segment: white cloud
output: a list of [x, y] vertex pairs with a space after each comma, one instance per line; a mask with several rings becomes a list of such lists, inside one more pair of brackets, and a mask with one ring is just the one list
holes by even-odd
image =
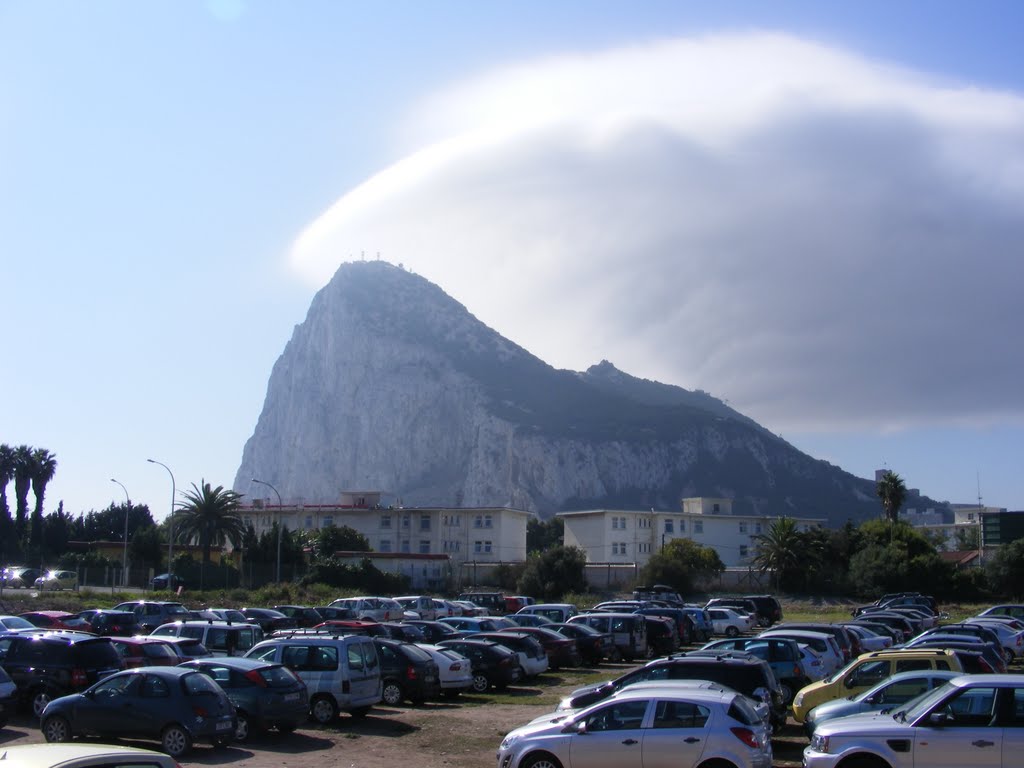
[[413, 115], [408, 132], [422, 148], [341, 198], [299, 237], [291, 255], [295, 267], [322, 284], [351, 253], [378, 251], [434, 281], [486, 323], [555, 366], [581, 369], [605, 357], [631, 373], [712, 392], [777, 429], [1021, 420], [1024, 404], [1018, 385], [1024, 370], [1017, 333], [1024, 324], [1018, 295], [1024, 272], [1024, 98], [953, 84], [789, 37], [763, 34], [674, 41], [586, 56], [554, 58], [488, 74], [426, 100]]

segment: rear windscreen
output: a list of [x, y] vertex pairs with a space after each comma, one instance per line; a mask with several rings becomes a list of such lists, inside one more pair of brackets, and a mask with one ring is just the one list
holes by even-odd
[[162, 643], [147, 643], [141, 644], [142, 653], [146, 658], [156, 660], [165, 660], [176, 663], [179, 657], [172, 648]]
[[72, 654], [76, 664], [87, 667], [98, 668], [108, 668], [112, 667], [119, 668], [121, 664], [120, 656], [111, 641], [98, 639], [76, 643], [72, 648]]
[[298, 678], [288, 669], [282, 666], [275, 666], [264, 668], [259, 670], [259, 674], [262, 678], [271, 687], [289, 687], [295, 684]]

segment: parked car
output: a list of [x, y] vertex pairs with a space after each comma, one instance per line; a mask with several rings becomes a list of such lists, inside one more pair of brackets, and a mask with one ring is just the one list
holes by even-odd
[[176, 574], [163, 573], [153, 577], [151, 581], [151, 585], [154, 590], [168, 590], [175, 591], [180, 588], [184, 588], [188, 586], [186, 580]]
[[534, 604], [523, 607], [516, 613], [519, 615], [537, 615], [546, 617], [555, 623], [563, 623], [568, 621], [568, 619], [578, 613], [577, 607], [572, 604], [559, 603], [555, 604], [548, 603], [546, 604]]
[[61, 745], [41, 743], [4, 746], [3, 751], [8, 765], [23, 768], [179, 768], [179, 763], [171, 756], [140, 748], [102, 744], [65, 744]]
[[472, 603], [476, 607], [485, 609], [489, 615], [503, 615], [506, 611], [505, 597], [503, 593], [495, 591], [469, 591], [459, 594], [457, 601], [467, 601]]
[[441, 694], [445, 697], [455, 697], [466, 691], [471, 689], [473, 681], [472, 661], [452, 649], [427, 643], [417, 643], [418, 647], [430, 654], [438, 667]]
[[892, 637], [888, 634], [880, 634], [863, 625], [848, 623], [842, 625], [857, 635], [859, 639], [862, 652], [871, 652], [881, 650], [892, 647], [893, 643]]
[[554, 623], [551, 619], [539, 614], [528, 614], [516, 613], [514, 614], [507, 614], [504, 618], [514, 623], [519, 626], [530, 627], [549, 626]]
[[504, 599], [505, 603], [504, 613], [509, 614], [516, 613], [524, 607], [534, 604], [537, 601], [532, 597], [521, 595], [510, 596], [506, 595]]
[[615, 766], [619, 768], [663, 768], [667, 766], [741, 766], [745, 768], [769, 768], [771, 764], [771, 745], [763, 723], [741, 694], [707, 689], [687, 689], [676, 691], [645, 691], [625, 692], [565, 718], [544, 718], [512, 731], [501, 741], [497, 756], [499, 768], [517, 768], [559, 766], [563, 768], [589, 768], [593, 766]]
[[633, 613], [617, 613], [595, 612], [576, 615], [569, 619], [567, 623], [583, 623], [599, 631], [611, 635], [617, 651], [617, 656], [629, 661], [646, 656], [648, 647], [646, 622], [644, 617]]
[[658, 601], [669, 605], [682, 606], [686, 603], [675, 589], [666, 585], [656, 584], [650, 587], [644, 586], [637, 586], [632, 593], [633, 600], [641, 600]]
[[245, 742], [255, 733], [273, 728], [282, 733], [291, 733], [308, 717], [309, 707], [307, 686], [293, 672], [283, 665], [254, 659], [221, 657], [185, 662], [182, 667], [197, 670], [211, 677], [226, 694], [236, 710], [235, 742]]
[[[858, 655], [855, 651], [852, 635], [843, 625], [820, 622], [788, 622], [773, 626], [769, 632], [800, 630], [827, 633], [833, 636], [842, 656], [842, 663], [846, 664]], [[762, 631], [762, 635], [767, 634]]]
[[284, 639], [269, 639], [257, 644], [247, 653], [245, 657], [284, 665], [293, 671], [308, 687], [310, 714], [319, 724], [329, 724], [342, 710], [356, 717], [364, 717], [373, 705], [381, 702], [381, 669], [376, 647], [372, 638], [358, 635], [332, 636], [316, 635], [300, 636]]
[[0, 632], [28, 632], [39, 631], [38, 627], [20, 616], [0, 616]]
[[[435, 620], [439, 616], [438, 609], [433, 598], [429, 596], [421, 595], [415, 596], [406, 596], [396, 597], [395, 600], [405, 611], [414, 611], [417, 615], [417, 619], [430, 621]], [[445, 609], [441, 615], [451, 615]]]
[[0, 728], [6, 726], [10, 718], [14, 713], [17, 703], [17, 687], [10, 677], [2, 667], [0, 667]]
[[696, 629], [694, 642], [706, 642], [710, 640], [714, 633], [713, 626], [706, 610], [700, 606], [693, 606], [685, 605], [680, 608], [691, 617], [694, 622]]
[[76, 614], [65, 611], [44, 610], [23, 613], [19, 616], [39, 629], [54, 630], [63, 630], [85, 632], [92, 632], [91, 624]]
[[518, 634], [525, 634], [540, 642], [548, 658], [549, 669], [555, 670], [565, 667], [578, 667], [582, 662], [575, 640], [549, 629], [542, 627], [519, 627], [500, 630], [497, 634], [513, 633]]
[[397, 621], [405, 619], [404, 608], [393, 599], [381, 597], [364, 596], [362, 597], [343, 598], [330, 602], [332, 607], [346, 608], [354, 611], [359, 620], [376, 622]]
[[945, 635], [941, 634], [927, 635], [916, 639], [900, 647], [913, 648], [947, 648], [955, 650], [962, 650], [975, 651], [982, 654], [994, 672], [1001, 673], [1007, 672], [1007, 665], [1001, 648], [995, 644], [970, 635]]
[[413, 644], [391, 639], [378, 637], [374, 639], [380, 663], [382, 686], [381, 701], [389, 706], [397, 706], [405, 700], [409, 700], [414, 703], [421, 703], [428, 699], [438, 698], [440, 694], [439, 669], [430, 654]]
[[[392, 632], [382, 623], [366, 620], [328, 620], [311, 629], [316, 632], [332, 632], [336, 634], [357, 634], [374, 637], [390, 637]], [[296, 634], [290, 630], [277, 634], [291, 635]]]
[[263, 631], [258, 625], [246, 623], [237, 623], [214, 621], [185, 621], [166, 624], [155, 629], [150, 636], [163, 638], [180, 637], [190, 637], [198, 640], [215, 656], [242, 656], [257, 643], [264, 639]]
[[408, 622], [388, 622], [381, 625], [387, 632], [389, 637], [393, 639], [405, 642], [418, 643], [426, 641], [426, 637], [423, 631], [420, 627]]
[[78, 617], [82, 619], [88, 623], [93, 633], [105, 636], [130, 636], [143, 633], [136, 615], [130, 611], [121, 611], [101, 609], [90, 609], [78, 613]]
[[352, 620], [357, 619], [357, 615], [355, 611], [349, 608], [333, 606], [316, 606], [315, 609], [322, 617], [322, 621], [337, 620]]
[[168, 641], [150, 636], [130, 637], [119, 637], [111, 636], [110, 640], [121, 657], [124, 667], [129, 669], [146, 666], [175, 666], [181, 662], [181, 658], [176, 648]]
[[730, 637], [736, 637], [753, 629], [756, 625], [756, 614], [740, 614], [731, 608], [721, 607], [708, 607], [707, 611], [712, 623], [715, 634]]
[[76, 572], [65, 570], [53, 570], [45, 573], [36, 578], [34, 582], [34, 588], [42, 590], [75, 590], [78, 586], [78, 577]]
[[420, 629], [423, 633], [426, 641], [433, 644], [446, 639], [453, 639], [461, 636], [461, 632], [447, 623], [440, 621], [422, 621], [412, 620], [407, 623]]
[[312, 627], [326, 620], [315, 607], [292, 605], [274, 605], [273, 609], [295, 620], [297, 626], [301, 628], [308, 627]]
[[441, 641], [439, 646], [453, 650], [471, 661], [473, 676], [471, 690], [476, 693], [483, 693], [492, 687], [502, 690], [522, 678], [517, 654], [505, 646], [496, 643], [465, 638]]
[[973, 637], [984, 641], [993, 643], [996, 647], [1000, 648], [1008, 664], [1011, 660], [1010, 651], [1004, 647], [1002, 641], [992, 628], [981, 625], [962, 622], [946, 624], [923, 633], [913, 640], [925, 640], [936, 635], [949, 635]]
[[498, 617], [476, 617], [461, 616], [457, 617], [447, 617], [440, 620], [455, 629], [464, 635], [470, 635], [479, 632], [491, 632], [500, 630], [509, 626], [515, 627], [518, 626], [511, 622], [505, 622]]
[[[55, 699], [47, 705], [41, 715], [41, 731], [48, 742], [66, 742], [81, 734], [97, 735], [101, 737], [159, 739], [165, 752], [175, 757], [185, 756], [196, 740], [206, 740], [217, 746], [226, 746], [233, 739], [236, 723], [234, 708], [223, 690], [206, 675], [185, 667], [147, 667], [115, 673], [82, 692]], [[197, 709], [205, 714], [197, 717]]]
[[680, 642], [675, 623], [670, 617], [640, 614], [645, 620], [648, 643], [648, 652], [646, 656], [668, 655], [677, 652], [680, 648]]
[[42, 573], [39, 569], [20, 566], [12, 566], [4, 569], [4, 585], [9, 588], [30, 588], [35, 585], [35, 581]]
[[981, 612], [978, 616], [1007, 616], [1013, 618], [1024, 620], [1024, 604], [1000, 604], [989, 608]]
[[844, 666], [842, 653], [832, 634], [805, 630], [782, 630], [774, 628], [757, 636], [761, 638], [788, 638], [807, 646], [816, 653], [821, 663], [821, 673], [818, 679], [829, 676]]
[[966, 766], [990, 766], [1013, 768], [1020, 765], [1018, 726], [1024, 719], [1016, 703], [1024, 700], [1024, 674], [959, 676], [887, 715], [857, 715], [835, 719], [819, 725], [802, 757], [805, 768], [832, 768], [843, 765], [927, 766], [931, 768], [962, 768]]
[[727, 597], [720, 598], [712, 598], [703, 606], [707, 609], [717, 608], [731, 609], [742, 616], [748, 616], [752, 619], [751, 628], [759, 624], [763, 625], [760, 619], [756, 603], [752, 600], [747, 598]]
[[612, 656], [615, 652], [615, 647], [611, 634], [601, 632], [585, 624], [560, 623], [550, 625], [546, 627], [575, 640], [583, 663], [589, 666], [596, 666], [603, 660]]
[[765, 627], [769, 627], [782, 621], [784, 617], [781, 604], [777, 598], [771, 595], [761, 594], [745, 595], [744, 599], [750, 600], [754, 605], [756, 609], [760, 626]]
[[479, 606], [472, 602], [467, 600], [452, 600], [448, 602], [459, 611], [451, 615], [462, 616], [486, 616], [490, 614], [487, 608]]
[[228, 622], [245, 623], [256, 623], [247, 618], [241, 610], [230, 608], [209, 607], [202, 611], [212, 615], [203, 617], [204, 618]]
[[527, 633], [508, 630], [473, 634], [473, 639], [495, 642], [508, 648], [517, 654], [521, 671], [521, 679], [532, 679], [548, 670], [550, 664], [548, 654], [541, 642]]
[[435, 611], [435, 620], [444, 617], [462, 615], [463, 609], [452, 601], [439, 598], [432, 598]]
[[703, 650], [720, 649], [726, 651], [742, 651], [751, 654], [768, 662], [781, 688], [784, 704], [789, 705], [797, 691], [804, 687], [812, 681], [802, 662], [803, 655], [796, 640], [781, 637], [777, 638], [752, 637], [725, 639], [711, 642], [703, 646]]
[[266, 635], [276, 631], [297, 628], [297, 622], [294, 618], [286, 616], [279, 611], [263, 608], [247, 608], [242, 609], [243, 614], [250, 623], [257, 624]]
[[168, 601], [143, 601], [123, 602], [115, 606], [113, 610], [122, 611], [130, 611], [135, 614], [142, 632], [147, 634], [160, 625], [184, 619], [188, 616], [188, 611], [180, 602]]
[[58, 697], [83, 690], [94, 683], [123, 669], [122, 659], [109, 638], [73, 633], [21, 634], [12, 636], [1, 664], [17, 686], [17, 694], [21, 703], [30, 705], [31, 712], [38, 717], [49, 702]]
[[927, 669], [963, 672], [962, 664], [954, 652], [942, 649], [913, 649], [897, 649], [863, 654], [833, 676], [806, 686], [797, 693], [793, 701], [792, 710], [794, 718], [798, 723], [802, 723], [811, 709], [827, 701], [857, 694], [900, 672]]
[[1005, 657], [1008, 664], [1019, 658], [1024, 652], [1024, 632], [997, 619], [991, 618], [974, 617], [967, 619], [964, 623], [975, 624], [989, 628], [997, 635]]

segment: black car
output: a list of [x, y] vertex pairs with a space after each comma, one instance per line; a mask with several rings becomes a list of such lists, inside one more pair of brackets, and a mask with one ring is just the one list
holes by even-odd
[[198, 670], [210, 676], [225, 692], [236, 709], [237, 722], [234, 737], [237, 742], [245, 742], [253, 733], [273, 728], [283, 733], [292, 733], [308, 716], [309, 709], [307, 686], [292, 671], [283, 665], [254, 659], [231, 657], [218, 657], [185, 662], [180, 666]]
[[385, 622], [381, 625], [388, 631], [390, 638], [412, 643], [419, 643], [428, 642], [425, 634], [421, 628], [406, 622]]
[[611, 633], [604, 633], [584, 624], [561, 623], [549, 625], [546, 627], [575, 640], [583, 663], [589, 666], [596, 666], [603, 660], [612, 656], [615, 651], [614, 641]]
[[783, 617], [783, 613], [781, 605], [777, 598], [771, 595], [745, 595], [744, 598], [753, 602], [756, 607], [758, 616], [759, 624], [764, 627], [768, 627], [773, 625], [782, 621]]
[[93, 634], [105, 636], [130, 636], [144, 633], [134, 612], [128, 611], [97, 609], [80, 611], [78, 616], [90, 624]]
[[266, 635], [275, 631], [298, 628], [298, 623], [295, 618], [289, 617], [277, 610], [260, 608], [243, 608], [242, 612], [249, 621], [259, 625]]
[[141, 633], [147, 634], [160, 625], [176, 621], [182, 621], [188, 618], [189, 611], [180, 602], [170, 601], [149, 601], [141, 600], [120, 603], [114, 607], [114, 611], [130, 611], [134, 613], [140, 626]]
[[159, 739], [165, 752], [175, 757], [185, 755], [197, 739], [209, 740], [214, 746], [223, 747], [233, 740], [236, 724], [233, 706], [224, 691], [205, 674], [183, 667], [146, 667], [120, 672], [101, 681], [81, 693], [61, 697], [49, 703], [42, 713], [41, 727], [47, 742], [68, 742], [81, 733], [103, 737]]
[[29, 704], [34, 715], [38, 717], [52, 700], [84, 689], [102, 679], [123, 669], [123, 659], [109, 638], [71, 633], [52, 633], [43, 635], [21, 635], [12, 637], [1, 664], [17, 687], [17, 696], [22, 704]]
[[358, 613], [354, 609], [335, 606], [317, 606], [314, 608], [322, 617], [322, 621], [337, 620], [353, 620], [358, 619]]
[[473, 639], [495, 642], [506, 647], [520, 655], [521, 678], [533, 677], [537, 674], [548, 669], [547, 653], [540, 641], [525, 633], [504, 630], [499, 632], [487, 632], [474, 634]]
[[669, 617], [665, 617], [653, 615], [645, 615], [648, 646], [652, 655], [666, 655], [671, 654], [679, 650], [680, 644], [674, 621]]
[[151, 581], [151, 585], [155, 591], [166, 590], [176, 590], [187, 586], [186, 580], [179, 576], [165, 573], [155, 576]]
[[303, 628], [313, 627], [323, 622], [327, 617], [323, 616], [319, 610], [313, 607], [293, 605], [275, 605], [273, 609], [295, 620], [298, 627]]
[[502, 689], [522, 679], [518, 655], [506, 647], [496, 643], [461, 638], [441, 641], [436, 645], [453, 650], [470, 660], [473, 670], [473, 682], [470, 690], [477, 693], [484, 693], [491, 687]]
[[389, 706], [396, 706], [407, 699], [415, 703], [421, 703], [428, 699], [434, 699], [440, 697], [440, 683], [438, 665], [427, 652], [413, 644], [391, 639], [376, 637], [374, 641], [380, 662], [380, 671], [382, 683], [382, 701]]
[[422, 631], [425, 637], [426, 641], [435, 644], [443, 640], [455, 639], [463, 636], [460, 632], [447, 623], [438, 621], [412, 620], [405, 623], [418, 628]]

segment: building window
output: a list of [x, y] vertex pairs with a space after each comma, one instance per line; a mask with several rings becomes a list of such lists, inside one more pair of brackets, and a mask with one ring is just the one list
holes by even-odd
[[490, 554], [492, 551], [492, 541], [478, 541], [480, 540], [474, 542], [474, 552], [479, 553]]
[[748, 525], [747, 521], [740, 521], [738, 525], [739, 525], [739, 533], [744, 534], [748, 533]]
[[419, 553], [424, 554], [430, 554], [430, 540], [420, 540], [419, 545]]
[[407, 530], [410, 526], [410, 515], [406, 514], [402, 516], [402, 527]]
[[483, 515], [476, 515], [474, 518], [474, 528], [483, 528]]
[[401, 553], [410, 553], [410, 542], [407, 540], [403, 540], [401, 543]]
[[392, 519], [390, 514], [381, 516], [381, 527], [383, 528], [390, 529], [392, 525]]
[[322, 523], [321, 527], [333, 527], [334, 521], [332, 516], [326, 516], [322, 519]]
[[611, 526], [613, 530], [617, 530], [619, 528], [618, 523], [618, 517], [614, 515], [611, 519]]
[[449, 519], [448, 515], [444, 515], [443, 518], [443, 526], [446, 527], [449, 525]]
[[420, 518], [420, 530], [430, 530], [431, 526], [431, 520], [429, 514], [422, 514]]
[[390, 539], [381, 539], [379, 545], [379, 552], [390, 552], [392, 551]]
[[758, 522], [755, 523], [754, 532], [756, 534], [761, 534], [762, 532], [762, 523]]
[[492, 515], [489, 514], [484, 516], [484, 528], [492, 528]]
[[305, 519], [305, 528], [310, 530], [313, 526], [313, 517], [311, 516], [306, 516]]
[[748, 546], [741, 544], [739, 547], [739, 554], [741, 558], [747, 558], [748, 554]]
[[967, 519], [969, 520], [967, 521], [973, 522], [974, 520], [974, 513], [968, 513]]
[[698, 534], [703, 532], [703, 520], [694, 520], [693, 523], [693, 533]]
[[674, 521], [671, 519], [666, 519], [664, 522], [664, 533], [674, 533]]
[[679, 531], [680, 533], [684, 533], [686, 529], [686, 524], [685, 519], [680, 519], [679, 522]]
[[717, 513], [720, 512], [720, 504], [718, 503], [713, 503], [712, 508], [713, 513]]

